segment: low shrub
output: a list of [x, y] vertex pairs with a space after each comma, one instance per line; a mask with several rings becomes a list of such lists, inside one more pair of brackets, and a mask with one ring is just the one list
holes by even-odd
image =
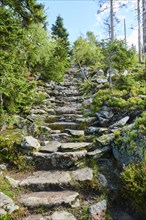
[[146, 157], [141, 163], [137, 164], [129, 164], [123, 172], [122, 171], [121, 178], [123, 182], [123, 195], [125, 198], [126, 199], [130, 199], [132, 205], [135, 210], [146, 217], [146, 177]]

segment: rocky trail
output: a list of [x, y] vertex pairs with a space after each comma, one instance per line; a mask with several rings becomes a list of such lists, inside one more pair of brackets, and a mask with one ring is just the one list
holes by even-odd
[[[95, 117], [84, 116], [88, 110], [83, 106], [84, 98], [80, 91], [80, 85], [82, 80], [73, 74], [66, 74], [64, 82], [58, 84], [52, 83], [53, 84], [44, 83], [39, 85], [38, 92], [45, 94], [46, 98], [42, 105], [35, 106], [27, 117], [31, 124], [29, 129], [30, 135], [23, 138], [21, 145], [26, 152], [26, 157], [29, 165], [32, 161], [35, 167], [35, 171], [24, 176], [19, 175], [16, 178], [8, 177], [8, 181], [14, 186], [22, 190], [18, 199], [19, 203], [23, 206], [27, 208], [26, 216], [20, 219], [25, 220], [86, 220], [90, 218], [92, 220], [101, 220], [105, 219], [105, 214], [109, 206], [106, 194], [108, 194], [111, 201], [114, 200], [114, 192], [116, 192], [119, 172], [115, 165], [115, 161], [110, 152], [109, 142], [113, 137], [113, 133], [107, 134], [103, 134], [108, 129], [103, 127], [97, 128], [93, 126], [89, 127], [95, 121]], [[133, 218], [123, 210], [118, 208], [114, 211], [115, 206], [111, 211], [114, 220], [132, 220]], [[101, 135], [93, 143], [93, 133], [96, 134], [96, 128]], [[41, 133], [37, 134], [36, 122], [39, 122], [39, 126]], [[97, 173], [97, 164], [99, 168]], [[84, 131], [86, 131], [88, 126], [88, 132]]]

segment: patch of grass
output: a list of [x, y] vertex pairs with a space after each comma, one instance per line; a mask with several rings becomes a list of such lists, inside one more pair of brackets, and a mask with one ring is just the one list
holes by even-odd
[[17, 189], [12, 188], [12, 187], [6, 179], [2, 176], [0, 176], [0, 191], [7, 195], [8, 196], [13, 199], [15, 199], [16, 196], [19, 192], [19, 190]]
[[0, 215], [0, 220], [10, 220], [11, 219], [10, 215], [2, 215], [1, 217]]
[[68, 142], [81, 142], [85, 141], [85, 137], [83, 136], [79, 136], [81, 137], [70, 137], [68, 138]]
[[56, 121], [56, 116], [55, 115], [53, 116], [48, 116], [45, 120], [46, 123], [52, 123]]

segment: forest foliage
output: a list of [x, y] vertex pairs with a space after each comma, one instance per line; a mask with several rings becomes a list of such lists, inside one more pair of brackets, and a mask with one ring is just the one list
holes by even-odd
[[[64, 40], [59, 36], [54, 39], [46, 28], [47, 23], [43, 5], [36, 2], [36, 0], [31, 1], [27, 0], [22, 1], [14, 0], [0, 0], [0, 34], [1, 38], [0, 45], [0, 55], [1, 59], [0, 66], [0, 114], [2, 115], [6, 112], [10, 114], [19, 113], [17, 112], [23, 111], [34, 103], [37, 98], [35, 93], [36, 83], [35, 78], [41, 75], [41, 79], [45, 79], [59, 81], [63, 79], [64, 73], [68, 67], [68, 48], [64, 46]], [[65, 35], [66, 33], [66, 42], [68, 36], [62, 20], [60, 30], [62, 29]]]

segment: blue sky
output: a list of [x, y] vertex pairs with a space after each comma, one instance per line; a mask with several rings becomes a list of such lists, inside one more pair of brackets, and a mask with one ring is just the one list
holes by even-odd
[[[81, 34], [85, 35], [87, 31], [93, 31], [98, 39], [108, 38], [108, 29], [104, 24], [104, 20], [109, 14], [109, 9], [105, 10], [101, 13], [97, 15], [98, 8], [99, 10], [98, 4], [98, 0], [37, 0], [46, 6], [45, 8], [50, 29], [52, 25], [55, 22], [56, 18], [59, 14], [64, 20], [64, 25], [69, 32], [69, 36], [70, 42], [75, 41]], [[120, 23], [115, 25], [115, 34], [117, 38], [123, 38], [124, 34], [124, 17], [126, 21], [127, 39], [129, 44], [133, 44], [137, 45], [137, 26], [136, 13], [134, 9], [136, 4], [136, 0], [116, 0], [115, 4], [114, 9], [118, 18], [120, 21]], [[119, 9], [119, 3], [127, 3], [127, 7]], [[104, 9], [110, 5], [106, 4], [100, 9]], [[131, 29], [132, 26], [135, 29]]]

